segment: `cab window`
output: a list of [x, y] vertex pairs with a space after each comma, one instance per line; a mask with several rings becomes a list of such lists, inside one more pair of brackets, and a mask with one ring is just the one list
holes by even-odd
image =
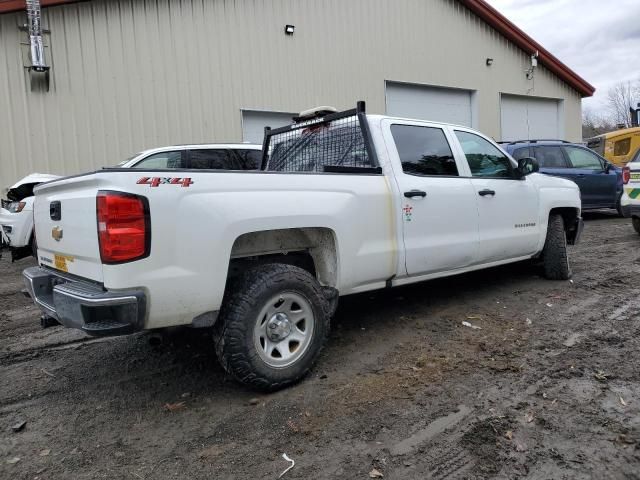
[[475, 134], [456, 130], [455, 133], [459, 141], [468, 163], [473, 177], [506, 178], [514, 178], [513, 167], [508, 157], [500, 150], [485, 139]]
[[166, 152], [160, 152], [149, 156], [140, 161], [130, 168], [139, 169], [171, 169], [184, 168], [184, 164], [181, 151], [168, 151]]
[[588, 150], [577, 147], [565, 146], [564, 149], [573, 167], [574, 168], [580, 169], [603, 170], [603, 164], [598, 156]]
[[238, 149], [233, 151], [240, 160], [240, 164], [243, 170], [253, 170], [260, 169], [262, 161], [262, 150], [246, 149]]
[[628, 138], [614, 142], [614, 156], [621, 156], [626, 155], [629, 153], [631, 145], [631, 138]]
[[189, 168], [194, 169], [214, 169], [235, 170], [239, 169], [239, 161], [234, 156], [230, 155], [228, 150], [224, 149], [195, 149], [189, 151]]
[[391, 131], [400, 159], [404, 173], [415, 175], [434, 176], [458, 176], [458, 170], [449, 144], [442, 129], [438, 128], [408, 125], [391, 125]]

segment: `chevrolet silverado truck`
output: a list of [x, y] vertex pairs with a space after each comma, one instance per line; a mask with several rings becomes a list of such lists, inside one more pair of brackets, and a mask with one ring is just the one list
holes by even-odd
[[462, 126], [365, 114], [363, 101], [354, 109], [339, 113], [326, 108], [302, 113], [292, 125], [265, 131], [261, 171], [108, 169], [58, 180], [36, 188], [34, 203], [39, 265], [23, 271], [27, 290], [43, 311], [63, 325], [95, 335], [110, 335], [182, 325], [212, 328], [215, 351], [226, 372], [250, 387], [270, 391], [290, 385], [303, 377], [314, 363], [329, 333], [330, 319], [341, 296], [413, 283], [519, 261], [537, 260], [548, 279], [568, 279], [571, 274], [566, 246], [577, 242], [582, 228], [580, 194], [575, 182], [538, 174], [536, 160], [525, 157], [517, 163], [488, 137]]

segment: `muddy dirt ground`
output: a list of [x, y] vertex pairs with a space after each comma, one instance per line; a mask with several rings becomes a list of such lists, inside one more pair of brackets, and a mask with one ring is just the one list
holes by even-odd
[[[574, 273], [573, 282], [544, 281], [530, 265], [515, 265], [383, 292], [344, 298], [334, 320], [330, 340], [311, 376], [297, 386], [275, 394], [257, 395], [227, 379], [217, 363], [207, 334], [201, 331], [176, 332], [161, 346], [151, 346], [148, 334], [97, 340], [59, 327], [40, 330], [37, 311], [21, 293], [20, 272], [31, 260], [10, 264], [5, 257], [0, 262], [0, 478], [23, 479], [275, 479], [287, 466], [283, 452], [297, 462], [283, 479], [336, 478], [367, 479], [374, 468], [387, 479], [528, 478], [543, 479], [640, 478], [640, 251], [640, 239], [628, 221], [604, 213], [588, 215], [582, 243], [570, 249]], [[23, 430], [14, 434], [11, 426], [26, 420]], [[461, 325], [466, 321], [479, 329]]]

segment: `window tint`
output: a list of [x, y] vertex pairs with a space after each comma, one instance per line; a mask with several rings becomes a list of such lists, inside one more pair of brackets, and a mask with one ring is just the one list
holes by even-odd
[[458, 176], [458, 172], [452, 152], [442, 129], [438, 128], [404, 125], [392, 125], [391, 130], [399, 155], [404, 173], [420, 175], [437, 175]]
[[189, 168], [198, 169], [248, 170], [256, 169], [260, 167], [262, 155], [260, 150], [238, 149], [196, 149], [189, 151]]
[[247, 170], [251, 170], [260, 169], [262, 160], [262, 150], [249, 150], [239, 149], [234, 151], [239, 158], [242, 169]]
[[571, 163], [574, 168], [599, 170], [604, 169], [601, 161], [597, 155], [585, 149], [575, 147], [567, 146], [563, 147], [568, 155]]
[[227, 150], [223, 149], [196, 149], [189, 151], [189, 168], [196, 169], [237, 169], [234, 161], [235, 159], [229, 155]]
[[630, 137], [625, 139], [614, 142], [614, 155], [617, 156], [626, 155], [630, 152], [631, 141]]
[[458, 131], [454, 131], [457, 137], [465, 154], [466, 158], [471, 170], [472, 176], [477, 177], [513, 178], [513, 166], [507, 156], [490, 142], [479, 136], [468, 132]]
[[169, 169], [184, 168], [181, 151], [169, 151], [167, 152], [162, 152], [151, 155], [140, 161], [131, 168], [140, 169]]
[[539, 146], [534, 149], [535, 156], [540, 167], [549, 168], [568, 168], [561, 146]]

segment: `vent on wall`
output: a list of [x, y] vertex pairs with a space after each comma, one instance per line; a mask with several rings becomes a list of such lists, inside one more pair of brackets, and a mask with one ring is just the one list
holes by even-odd
[[43, 38], [43, 33], [40, 0], [26, 0], [27, 24], [21, 29], [27, 32], [28, 37], [28, 41], [22, 44], [27, 48], [23, 52], [23, 63], [29, 74], [32, 91], [41, 86], [49, 92], [49, 73], [50, 67], [47, 63], [45, 51], [45, 42]]

